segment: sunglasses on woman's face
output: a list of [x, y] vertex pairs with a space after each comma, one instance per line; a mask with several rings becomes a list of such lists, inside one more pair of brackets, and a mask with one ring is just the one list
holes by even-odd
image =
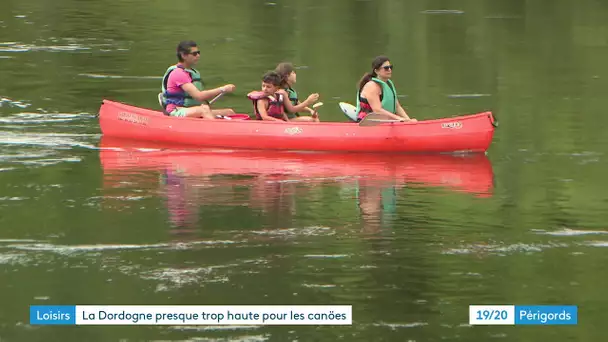
[[201, 51], [192, 51], [194, 52], [190, 52], [190, 54], [194, 55], [194, 56], [202, 54], [201, 53]]
[[383, 66], [382, 68], [387, 71], [390, 70], [394, 69], [393, 68], [393, 65], [386, 65], [388, 66]]

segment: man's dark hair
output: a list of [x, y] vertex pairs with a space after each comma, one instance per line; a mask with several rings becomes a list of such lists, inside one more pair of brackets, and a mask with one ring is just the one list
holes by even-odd
[[197, 43], [191, 40], [187, 40], [189, 41], [182, 41], [178, 44], [177, 49], [177, 57], [179, 62], [183, 62], [182, 52], [184, 54], [189, 54], [192, 47], [197, 47]]

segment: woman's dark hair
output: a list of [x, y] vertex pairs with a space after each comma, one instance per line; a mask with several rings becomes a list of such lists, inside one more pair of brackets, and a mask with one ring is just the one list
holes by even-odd
[[295, 69], [292, 63], [287, 62], [283, 62], [279, 64], [276, 66], [275, 71], [282, 79], [281, 87], [287, 87], [288, 85], [287, 81], [290, 75]]
[[189, 41], [182, 41], [178, 44], [177, 49], [177, 55], [178, 61], [183, 62], [183, 60], [182, 53], [186, 54], [190, 53], [190, 49], [193, 47], [197, 47], [197, 43], [191, 40], [187, 40]]
[[376, 56], [372, 62], [372, 71], [370, 72], [365, 73], [358, 83], [358, 88], [360, 92], [364, 85], [372, 79], [372, 77], [377, 77], [375, 70], [381, 67], [384, 62], [391, 60], [386, 56]]
[[262, 81], [265, 83], [271, 84], [275, 86], [281, 86], [283, 82], [283, 81], [282, 77], [276, 72], [274, 71], [270, 71], [263, 75]]

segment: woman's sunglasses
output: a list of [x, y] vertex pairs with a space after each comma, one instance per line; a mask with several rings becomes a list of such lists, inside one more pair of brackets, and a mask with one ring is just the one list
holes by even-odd
[[393, 69], [393, 65], [388, 65], [386, 66], [381, 67], [384, 68], [382, 69], [389, 71], [387, 70], [391, 70]]
[[190, 52], [190, 54], [194, 55], [194, 56], [202, 54], [201, 53], [201, 51], [193, 51], [195, 52]]

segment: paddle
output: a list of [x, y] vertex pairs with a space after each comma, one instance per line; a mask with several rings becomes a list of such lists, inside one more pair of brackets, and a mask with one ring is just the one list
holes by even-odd
[[314, 119], [318, 118], [318, 115], [317, 108], [323, 105], [323, 102], [319, 102], [312, 105], [313, 112], [311, 114], [312, 118]]
[[[209, 105], [210, 105], [220, 98], [226, 93], [224, 92], [222, 92], [209, 101]], [[232, 120], [233, 119], [227, 116], [221, 115], [216, 115], [216, 118], [228, 120]]]
[[392, 123], [403, 122], [403, 120], [401, 120], [393, 119], [388, 116], [383, 114], [374, 113], [370, 113], [364, 117], [364, 119], [359, 122], [359, 126], [375, 126], [379, 125], [383, 123]]
[[323, 105], [323, 102], [319, 102], [317, 103], [316, 103], [312, 105], [312, 108], [316, 114], [317, 110], [315, 109]]
[[225, 94], [225, 92], [222, 92], [216, 96], [211, 100], [210, 99], [209, 104], [212, 104], [213, 103]]
[[339, 106], [342, 111], [351, 121], [356, 122], [357, 120], [357, 114], [356, 107], [351, 104], [345, 102], [341, 102], [340, 101]]

